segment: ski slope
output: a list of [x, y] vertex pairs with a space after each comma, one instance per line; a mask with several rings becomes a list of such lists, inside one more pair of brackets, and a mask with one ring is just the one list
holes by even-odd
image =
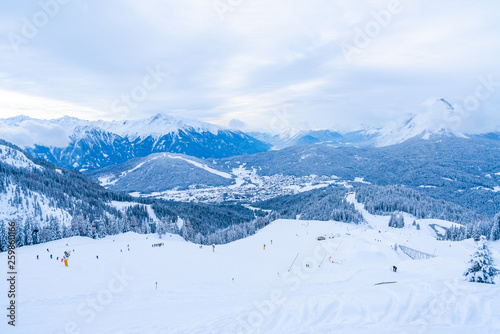
[[[16, 329], [6, 325], [5, 315], [0, 327], [0, 333], [227, 333], [466, 333], [473, 332], [496, 333], [500, 328], [500, 286], [464, 282], [461, 277], [474, 246], [473, 241], [454, 242], [438, 241], [425, 221], [418, 221], [422, 226], [420, 232], [413, 228], [396, 229], [358, 225], [330, 222], [277, 220], [253, 236], [225, 245], [199, 247], [175, 235], [158, 236], [128, 233], [99, 240], [77, 237], [18, 249], [18, 315]], [[437, 256], [429, 260], [412, 260], [399, 250], [393, 250], [396, 242]], [[64, 250], [72, 250], [68, 268], [54, 258], [62, 255]], [[500, 260], [500, 242], [490, 244], [494, 257]], [[6, 293], [1, 292], [2, 305], [7, 305]], [[0, 284], [1, 291], [8, 291], [3, 278]], [[6, 254], [1, 253], [0, 262], [7, 263]], [[376, 220], [388, 220], [388, 217], [372, 216]], [[395, 274], [391, 269], [393, 264], [399, 268]], [[164, 243], [163, 247], [151, 247], [157, 243]], [[326, 240], [318, 241], [317, 236], [324, 236]]]

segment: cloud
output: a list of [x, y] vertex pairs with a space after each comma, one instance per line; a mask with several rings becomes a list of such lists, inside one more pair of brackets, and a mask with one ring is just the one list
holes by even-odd
[[245, 130], [246, 126], [246, 123], [238, 119], [231, 119], [229, 122], [229, 127], [233, 129], [244, 130]]
[[36, 144], [43, 146], [54, 147], [58, 147], [62, 148], [67, 146], [70, 141], [69, 137], [70, 133], [68, 130], [57, 124], [44, 124], [37, 121], [26, 120], [18, 124], [20, 126], [10, 126], [6, 125], [2, 126], [2, 130], [0, 136], [4, 139], [21, 147], [32, 147]]
[[[342, 52], [341, 43], [353, 43], [357, 32], [374, 23], [374, 14], [387, 10], [390, 0], [314, 0], [306, 2], [297, 0], [252, 0], [234, 1], [234, 10], [228, 11], [222, 22], [211, 1], [186, 0], [176, 1], [155, 0], [143, 2], [129, 0], [93, 1], [69, 1], [53, 19], [15, 53], [7, 39], [0, 40], [0, 89], [25, 96], [17, 101], [0, 101], [2, 115], [26, 114], [35, 117], [59, 117], [65, 114], [88, 119], [142, 118], [162, 112], [226, 124], [232, 119], [240, 119], [252, 130], [268, 128], [270, 119], [287, 105], [293, 105], [293, 127], [332, 128], [343, 130], [359, 128], [361, 123], [378, 126], [409, 112], [433, 95], [459, 101], [473, 92], [478, 77], [491, 75], [500, 78], [497, 56], [500, 52], [500, 22], [497, 18], [500, 3], [482, 0], [476, 2], [444, 0], [400, 1], [402, 10], [348, 62]], [[113, 101], [127, 94], [143, 80], [147, 68], [159, 65], [169, 73], [168, 82], [151, 92], [126, 116], [112, 111]], [[40, 7], [19, 2], [6, 2], [0, 5], [0, 34], [6, 36], [11, 32], [21, 33], [24, 17], [29, 19]], [[475, 131], [491, 129], [497, 118], [478, 121], [475, 117], [495, 117], [495, 111], [479, 111], [469, 116]], [[480, 107], [484, 109], [500, 105], [500, 95], [497, 91]]]

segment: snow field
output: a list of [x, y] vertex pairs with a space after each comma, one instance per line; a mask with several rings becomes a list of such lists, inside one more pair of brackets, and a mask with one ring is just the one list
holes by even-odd
[[[355, 225], [333, 222], [277, 220], [251, 237], [225, 245], [199, 247], [175, 235], [157, 236], [128, 233], [97, 240], [78, 237], [18, 249], [18, 325], [14, 330], [3, 321], [0, 327], [0, 333], [405, 333], [468, 333], [474, 330], [494, 334], [500, 327], [500, 291], [498, 286], [464, 282], [461, 277], [474, 246], [471, 240], [453, 243], [437, 240], [425, 221], [418, 221], [423, 228], [419, 231], [409, 228], [379, 230], [368, 225]], [[394, 243], [436, 254], [436, 258], [428, 260], [412, 260], [400, 251], [393, 250]], [[68, 269], [54, 258], [72, 249]], [[500, 243], [490, 243], [494, 257], [499, 261]], [[373, 216], [373, 220], [388, 221], [388, 217]], [[0, 262], [7, 263], [6, 254], [1, 253]], [[0, 290], [7, 291], [6, 283], [2, 280]], [[393, 264], [399, 268], [397, 274], [391, 271]], [[157, 243], [164, 243], [163, 247], [151, 247]], [[326, 240], [318, 241], [317, 236], [325, 236]], [[375, 285], [382, 282], [398, 282], [389, 284]]]

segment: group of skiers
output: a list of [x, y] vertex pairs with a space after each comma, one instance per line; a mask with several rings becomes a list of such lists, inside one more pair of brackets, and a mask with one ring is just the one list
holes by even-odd
[[152, 247], [159, 247], [164, 246], [164, 243], [159, 243], [155, 244], [152, 244]]

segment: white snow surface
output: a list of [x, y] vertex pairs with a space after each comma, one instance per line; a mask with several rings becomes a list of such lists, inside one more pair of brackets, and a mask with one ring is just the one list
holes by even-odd
[[4, 145], [0, 145], [0, 161], [7, 164], [17, 168], [43, 169], [43, 167], [35, 164], [24, 154], [21, 152]]
[[[500, 327], [500, 286], [465, 282], [461, 276], [475, 247], [472, 240], [460, 242], [437, 241], [425, 221], [419, 221], [423, 228], [419, 232], [413, 228], [395, 229], [387, 228], [388, 217], [370, 216], [363, 212], [370, 225], [356, 225], [332, 222], [277, 220], [253, 236], [224, 245], [198, 247], [175, 235], [156, 236], [128, 233], [97, 240], [78, 237], [18, 249], [17, 320], [16, 328], [9, 327], [4, 319], [0, 325], [0, 333], [66, 333], [68, 328], [76, 328], [78, 333], [274, 333], [468, 333], [473, 332], [496, 333]], [[412, 260], [400, 251], [392, 250], [395, 243], [437, 255], [431, 260]], [[65, 250], [72, 250], [68, 268], [48, 255], [61, 256]], [[500, 242], [489, 244], [496, 259], [500, 257]], [[1, 279], [0, 291], [7, 291], [6, 279]], [[7, 305], [6, 292], [0, 296], [2, 305]], [[7, 263], [6, 253], [1, 253], [0, 262]], [[163, 241], [164, 247], [151, 247]], [[391, 270], [393, 264], [399, 268], [396, 273]], [[326, 241], [318, 241], [317, 236], [324, 236]], [[384, 282], [395, 283], [376, 285]]]
[[[14, 185], [10, 185], [4, 193], [0, 193], [0, 221], [6, 221], [14, 219], [23, 220], [29, 216], [35, 217], [36, 215], [35, 204], [38, 205], [42, 213], [42, 217], [56, 217], [62, 223], [68, 225], [72, 221], [72, 216], [68, 211], [58, 208], [49, 205], [51, 201], [49, 198], [44, 195], [30, 190], [29, 195], [23, 197], [23, 205], [19, 207], [14, 206], [11, 202], [18, 187]], [[42, 226], [46, 224], [46, 221], [41, 221]]]

